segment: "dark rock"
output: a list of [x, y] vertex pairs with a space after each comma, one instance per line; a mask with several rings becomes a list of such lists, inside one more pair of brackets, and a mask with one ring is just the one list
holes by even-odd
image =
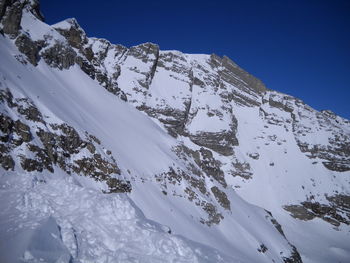
[[[138, 59], [145, 63], [151, 62], [152, 64], [150, 71], [146, 73], [146, 78], [143, 80], [139, 81], [139, 84], [146, 89], [148, 89], [153, 79], [156, 69], [158, 63], [159, 55], [159, 46], [155, 44], [151, 43], [145, 43], [140, 45], [132, 47], [128, 50], [128, 55], [132, 56]], [[153, 54], [154, 58], [151, 57]]]
[[42, 115], [35, 105], [27, 99], [16, 99], [17, 102], [21, 104], [20, 105], [16, 105], [17, 107], [17, 111], [22, 115], [28, 120], [36, 122], [40, 122], [44, 123]]
[[227, 186], [227, 182], [226, 184], [224, 173], [221, 169], [221, 165], [220, 161], [214, 159], [211, 151], [203, 148], [202, 146], [199, 151], [191, 152], [191, 154], [194, 159], [196, 163], [202, 170], [206, 175], [213, 178], [218, 182], [224, 187], [226, 188]]
[[43, 167], [41, 163], [36, 160], [27, 158], [23, 158], [21, 162], [21, 165], [23, 169], [29, 172], [36, 171], [41, 172], [43, 171]]
[[66, 152], [70, 154], [78, 153], [83, 143], [77, 131], [72, 127], [66, 124], [63, 124], [59, 126], [61, 130], [64, 134], [59, 137], [59, 141], [58, 143], [61, 148]]
[[231, 210], [230, 202], [227, 197], [226, 193], [220, 190], [218, 187], [215, 186], [211, 188], [211, 190], [214, 195], [216, 199], [222, 207], [228, 210]]
[[309, 211], [304, 207], [300, 205], [289, 205], [283, 207], [284, 209], [291, 213], [291, 216], [298, 219], [307, 221], [310, 220], [314, 219], [316, 216], [315, 214]]
[[237, 176], [241, 177], [245, 179], [251, 179], [253, 174], [251, 171], [251, 168], [249, 163], [245, 162], [243, 163], [236, 161], [237, 162], [233, 163], [232, 164], [235, 169], [236, 170], [231, 171], [232, 176]]
[[90, 153], [94, 154], [96, 151], [96, 147], [92, 144], [94, 143], [88, 142], [87, 141], [86, 148], [88, 149]]
[[2, 114], [0, 114], [0, 129], [3, 134], [0, 138], [2, 142], [8, 142], [9, 140], [9, 136], [13, 129], [14, 122], [13, 121], [11, 118]]
[[350, 171], [350, 163], [348, 161], [342, 162], [333, 161], [333, 162], [326, 161], [321, 163], [328, 169], [332, 171], [342, 172], [349, 171]]
[[128, 181], [123, 181], [119, 179], [115, 178], [108, 178], [106, 181], [107, 184], [109, 188], [109, 193], [127, 193], [131, 192], [132, 188], [130, 182]]
[[15, 131], [20, 137], [24, 142], [28, 142], [31, 141], [32, 137], [29, 126], [23, 123], [19, 120], [17, 120], [14, 124], [14, 129]]
[[2, 155], [2, 153], [0, 153], [1, 165], [4, 169], [9, 170], [14, 170], [15, 163], [13, 159], [10, 155]]
[[160, 122], [164, 124], [165, 127], [170, 135], [176, 138], [179, 134], [182, 135], [184, 134], [184, 128], [187, 117], [187, 112], [176, 109], [170, 108], [171, 107], [161, 108], [155, 108], [149, 107], [144, 104], [142, 105], [137, 107], [138, 110], [146, 112], [148, 115], [159, 120]]
[[225, 156], [228, 156], [233, 154], [233, 150], [232, 146], [237, 145], [238, 145], [238, 141], [236, 137], [235, 138], [235, 133], [231, 131], [232, 132], [200, 132], [196, 134], [192, 135], [194, 134], [189, 135], [189, 138], [195, 143], [200, 146], [204, 146]]
[[39, 50], [35, 42], [32, 41], [27, 35], [23, 34], [22, 34], [18, 36], [15, 42], [16, 45], [21, 53], [25, 54], [29, 61], [29, 62], [35, 66], [36, 66], [39, 59], [39, 58], [38, 54]]
[[268, 249], [264, 244], [261, 244], [259, 248], [257, 250], [261, 253], [265, 253]]
[[207, 225], [210, 226], [214, 224], [219, 224], [222, 219], [224, 218], [221, 213], [218, 213], [216, 208], [213, 204], [206, 202], [205, 202], [201, 205], [203, 206], [203, 210], [207, 212], [208, 214], [208, 220], [206, 220], [202, 219], [201, 222], [202, 223]]
[[19, 34], [19, 30], [21, 29], [20, 25], [22, 17], [22, 10], [25, 4], [26, 3], [24, 3], [20, 1], [5, 1], [3, 2], [1, 7], [3, 14], [1, 21], [3, 25], [3, 29], [2, 29], [4, 33], [9, 35], [14, 38], [15, 37]]
[[93, 135], [89, 135], [89, 139], [93, 141], [99, 145], [101, 145], [101, 141], [95, 136]]
[[74, 65], [76, 56], [77, 56], [76, 52], [69, 46], [65, 44], [60, 42], [56, 42], [56, 44], [42, 51], [40, 54], [47, 64], [53, 67], [59, 68], [60, 70], [65, 69], [67, 69], [73, 65]]
[[273, 98], [274, 97], [270, 96], [269, 101], [268, 101], [270, 106], [281, 109], [283, 111], [289, 112], [293, 112], [293, 108], [291, 107], [287, 104], [281, 103], [283, 102], [273, 100]]
[[300, 255], [295, 246], [291, 245], [292, 247], [292, 251], [291, 256], [287, 258], [288, 257], [283, 257], [283, 259], [284, 263], [302, 263], [302, 260]]
[[0, 22], [3, 17], [5, 13], [7, 7], [10, 5], [11, 1], [12, 0], [2, 0], [4, 1], [0, 1]]
[[326, 198], [330, 201], [330, 204], [320, 204], [319, 202], [311, 201], [305, 201], [298, 205], [292, 205], [284, 206], [284, 209], [290, 212], [292, 216], [298, 219], [305, 220], [311, 220], [316, 217], [318, 217], [331, 224], [335, 226], [339, 226], [342, 222], [343, 223], [350, 226], [350, 197], [345, 195], [334, 195]]
[[53, 161], [48, 154], [46, 150], [39, 147], [33, 144], [27, 144], [28, 148], [31, 152], [35, 153], [35, 159], [28, 159], [24, 160], [24, 162], [22, 166], [25, 170], [33, 171], [35, 170], [41, 172], [45, 169], [51, 172], [52, 173], [54, 172], [53, 165]]
[[66, 29], [56, 28], [57, 31], [65, 37], [68, 41], [68, 43], [73, 47], [82, 50], [82, 46], [88, 42], [87, 38], [85, 33], [74, 18], [73, 18], [65, 20], [72, 26], [68, 29]]
[[79, 56], [78, 55], [75, 59], [75, 62], [79, 65], [83, 72], [85, 72], [90, 78], [95, 79], [96, 70], [95, 68], [90, 62]]
[[258, 153], [254, 152], [256, 153], [249, 153], [248, 156], [253, 159], [258, 160], [260, 156], [259, 153]]

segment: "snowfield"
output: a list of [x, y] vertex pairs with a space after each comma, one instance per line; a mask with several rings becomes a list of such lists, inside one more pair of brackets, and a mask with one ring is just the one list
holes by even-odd
[[[294, 97], [266, 89], [264, 85], [229, 59], [213, 55], [185, 54], [178, 51], [161, 51], [157, 45], [148, 43], [129, 48], [111, 44], [107, 40], [87, 37], [74, 18], [50, 26], [41, 21], [35, 0], [17, 0], [12, 3], [2, 2], [0, 45], [0, 158], [0, 262], [76, 262], [283, 262], [293, 263], [350, 262], [350, 122], [328, 111], [318, 112]], [[18, 26], [8, 17], [18, 11]]]

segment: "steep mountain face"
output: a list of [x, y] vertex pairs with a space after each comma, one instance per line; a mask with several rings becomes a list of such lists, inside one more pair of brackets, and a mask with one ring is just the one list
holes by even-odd
[[89, 38], [74, 18], [51, 26], [44, 24], [37, 0], [0, 0], [0, 106], [1, 207], [0, 216], [0, 256], [1, 262], [269, 262], [346, 262], [350, 256], [350, 122], [329, 111], [318, 112], [298, 99], [266, 88], [262, 82], [242, 69], [228, 58], [215, 55], [184, 54], [178, 51], [161, 51], [157, 45], [148, 43], [129, 48], [111, 43], [105, 39]]

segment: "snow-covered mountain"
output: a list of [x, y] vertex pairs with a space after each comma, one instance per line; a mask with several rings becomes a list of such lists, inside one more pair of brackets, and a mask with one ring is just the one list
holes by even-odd
[[156, 44], [147, 43], [129, 48], [111, 43], [105, 39], [89, 38], [74, 18], [50, 26], [45, 23], [37, 0], [0, 0], [0, 155], [1, 159], [0, 192], [0, 262], [350, 262], [350, 122], [329, 111], [317, 111], [294, 97], [267, 89], [262, 82], [242, 69], [228, 58], [215, 55], [185, 54], [178, 51], [161, 51]]

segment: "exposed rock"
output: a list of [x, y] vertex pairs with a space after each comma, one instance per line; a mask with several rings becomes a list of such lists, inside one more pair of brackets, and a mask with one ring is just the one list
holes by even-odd
[[165, 127], [170, 135], [176, 138], [179, 135], [183, 135], [184, 133], [184, 127], [187, 117], [186, 112], [168, 107], [164, 108], [157, 108], [149, 107], [144, 104], [141, 104], [143, 105], [137, 107], [138, 110], [146, 112], [148, 115], [157, 119], [162, 123], [163, 123]]
[[261, 253], [265, 253], [268, 249], [264, 244], [261, 244], [259, 248], [257, 250]]
[[[188, 168], [193, 174], [199, 176], [197, 177], [202, 177], [203, 172], [209, 177], [215, 179], [219, 183], [225, 188], [227, 187], [227, 182], [226, 184], [224, 173], [221, 169], [221, 163], [213, 157], [213, 155], [211, 151], [202, 147], [201, 147], [199, 151], [194, 151], [184, 145], [179, 145], [173, 149], [177, 156], [183, 160], [188, 164]], [[190, 161], [192, 159], [198, 167], [194, 166]]]
[[230, 201], [229, 201], [225, 192], [221, 191], [218, 187], [215, 186], [211, 188], [211, 190], [214, 195], [216, 199], [222, 207], [228, 210], [231, 210]]
[[15, 43], [21, 53], [25, 54], [29, 61], [32, 65], [36, 66], [39, 59], [38, 53], [39, 51], [38, 47], [35, 42], [32, 41], [27, 35], [23, 34], [20, 34], [16, 39]]
[[346, 195], [336, 195], [334, 196], [327, 196], [327, 198], [330, 202], [330, 204], [320, 204], [319, 202], [311, 201], [305, 201], [298, 205], [292, 205], [284, 206], [284, 209], [290, 212], [292, 217], [304, 220], [311, 220], [316, 217], [320, 218], [329, 223], [337, 227], [342, 223], [350, 226], [350, 197]]
[[284, 206], [284, 209], [291, 213], [291, 215], [295, 218], [306, 221], [314, 219], [316, 217], [315, 214], [309, 211], [304, 207], [300, 205], [287, 205], [289, 206]]
[[123, 181], [119, 179], [115, 178], [108, 178], [107, 181], [106, 181], [109, 188], [109, 193], [126, 193], [131, 192], [132, 188], [130, 182], [128, 181]]
[[76, 52], [69, 46], [65, 44], [60, 42], [56, 42], [54, 45], [43, 50], [40, 54], [47, 64], [53, 67], [59, 68], [60, 70], [65, 69], [67, 69], [73, 65], [74, 65], [76, 56], [77, 56]]
[[302, 260], [300, 255], [295, 246], [291, 245], [292, 249], [292, 252], [290, 257], [283, 257], [283, 259], [284, 263], [302, 263]]
[[238, 145], [238, 141], [235, 136], [234, 132], [225, 133], [227, 132], [200, 132], [198, 133], [189, 135], [190, 139], [195, 143], [198, 145], [206, 147], [221, 154], [225, 156], [228, 156], [233, 154], [233, 150], [232, 146], [237, 145]]
[[155, 44], [151, 43], [146, 43], [131, 47], [127, 52], [127, 55], [136, 58], [140, 60], [144, 63], [151, 63], [150, 70], [146, 72], [142, 72], [145, 76], [145, 78], [143, 79], [138, 80], [138, 82], [141, 86], [142, 88], [147, 89], [148, 89], [153, 79], [156, 69], [158, 63], [159, 55], [159, 46]]
[[282, 236], [286, 238], [286, 237], [283, 231], [282, 227], [274, 217], [273, 217], [271, 212], [266, 210], [264, 211], [266, 211], [268, 215], [265, 216], [265, 218], [270, 220], [270, 221]]
[[[262, 92], [266, 91], [266, 87], [265, 86], [261, 81], [250, 74], [241, 68], [236, 64], [229, 58], [225, 56], [224, 56], [222, 60], [222, 65], [227, 69], [244, 81], [244, 82], [248, 84], [247, 86], [257, 92]], [[228, 75], [224, 74], [223, 73], [223, 77], [227, 77], [227, 82], [233, 81], [233, 79], [229, 78]]]
[[4, 169], [9, 170], [14, 170], [15, 163], [13, 159], [10, 155], [3, 155], [1, 151], [0, 153], [1, 165]]
[[259, 153], [255, 152], [253, 153], [249, 153], [248, 156], [253, 159], [258, 160], [260, 156]]
[[233, 163], [232, 164], [232, 165], [235, 169], [231, 171], [232, 176], [237, 176], [241, 177], [245, 179], [251, 179], [253, 175], [252, 171], [251, 173], [251, 168], [249, 163], [247, 162], [242, 163], [237, 161]]
[[207, 212], [208, 214], [208, 218], [207, 220], [203, 219], [201, 219], [201, 223], [205, 224], [209, 226], [210, 226], [214, 224], [219, 224], [222, 219], [224, 218], [221, 213], [219, 213], [214, 205], [210, 203], [204, 202], [204, 204], [202, 204], [203, 208], [203, 210]]
[[226, 188], [227, 186], [227, 182], [226, 184], [224, 173], [221, 169], [221, 163], [213, 158], [213, 155], [211, 151], [203, 148], [202, 146], [199, 151], [193, 152], [192, 155], [194, 159], [197, 164], [203, 171], [208, 176], [213, 178], [218, 182], [224, 187]]
[[17, 99], [16, 102], [22, 102], [22, 104], [19, 104], [17, 107], [17, 111], [22, 115], [28, 120], [36, 122], [44, 122], [43, 119], [42, 115], [35, 105], [26, 99]]
[[14, 127], [13, 125], [14, 131], [18, 136], [20, 138], [16, 140], [15, 141], [14, 143], [18, 145], [22, 144], [23, 142], [27, 142], [31, 141], [32, 137], [29, 126], [23, 123], [19, 120], [18, 120], [14, 122]]
[[7, 1], [3, 1], [1, 8], [3, 10], [0, 10], [2, 14], [1, 21], [3, 25], [2, 29], [4, 33], [9, 35], [14, 38], [18, 35], [20, 29], [21, 29], [20, 25], [22, 16], [22, 10], [24, 6], [25, 3], [22, 1], [13, 1], [9, 0]]
[[3, 142], [8, 142], [9, 140], [9, 135], [11, 132], [13, 128], [13, 123], [14, 123], [11, 118], [2, 114], [0, 114], [0, 128], [2, 133], [1, 140]]
[[54, 28], [67, 39], [69, 44], [73, 47], [82, 50], [82, 46], [88, 42], [87, 38], [85, 33], [74, 18], [71, 18], [71, 19], [64, 20], [71, 25], [69, 29], [65, 29], [57, 28], [58, 27]]
[[[29, 154], [25, 155], [18, 153], [16, 157], [19, 159], [22, 169], [28, 172], [42, 172], [46, 170], [52, 173], [54, 172], [54, 167], [58, 166], [68, 174], [75, 173], [93, 178], [98, 181], [104, 181], [109, 188], [109, 192], [131, 192], [131, 183], [117, 177], [121, 173], [110, 150], [106, 150], [107, 153], [103, 156], [97, 152], [97, 148], [95, 144], [100, 145], [100, 140], [96, 137], [87, 133], [85, 134], [87, 139], [85, 141], [74, 128], [65, 123], [57, 124], [48, 124], [42, 119], [42, 115], [35, 105], [28, 98], [14, 98], [9, 90], [2, 90], [0, 93], [0, 100], [2, 104], [7, 106], [9, 110], [13, 111], [17, 110], [19, 119], [15, 121], [10, 117], [0, 112], [0, 125], [1, 137], [0, 150], [1, 164], [4, 169], [9, 170], [14, 169], [15, 162], [9, 153], [12, 153], [15, 148], [24, 146]], [[22, 119], [35, 123], [40, 121], [40, 125], [33, 125], [34, 133], [31, 131], [31, 127], [24, 123]], [[41, 144], [36, 144], [39, 140]], [[103, 152], [102, 148], [99, 152]]]

